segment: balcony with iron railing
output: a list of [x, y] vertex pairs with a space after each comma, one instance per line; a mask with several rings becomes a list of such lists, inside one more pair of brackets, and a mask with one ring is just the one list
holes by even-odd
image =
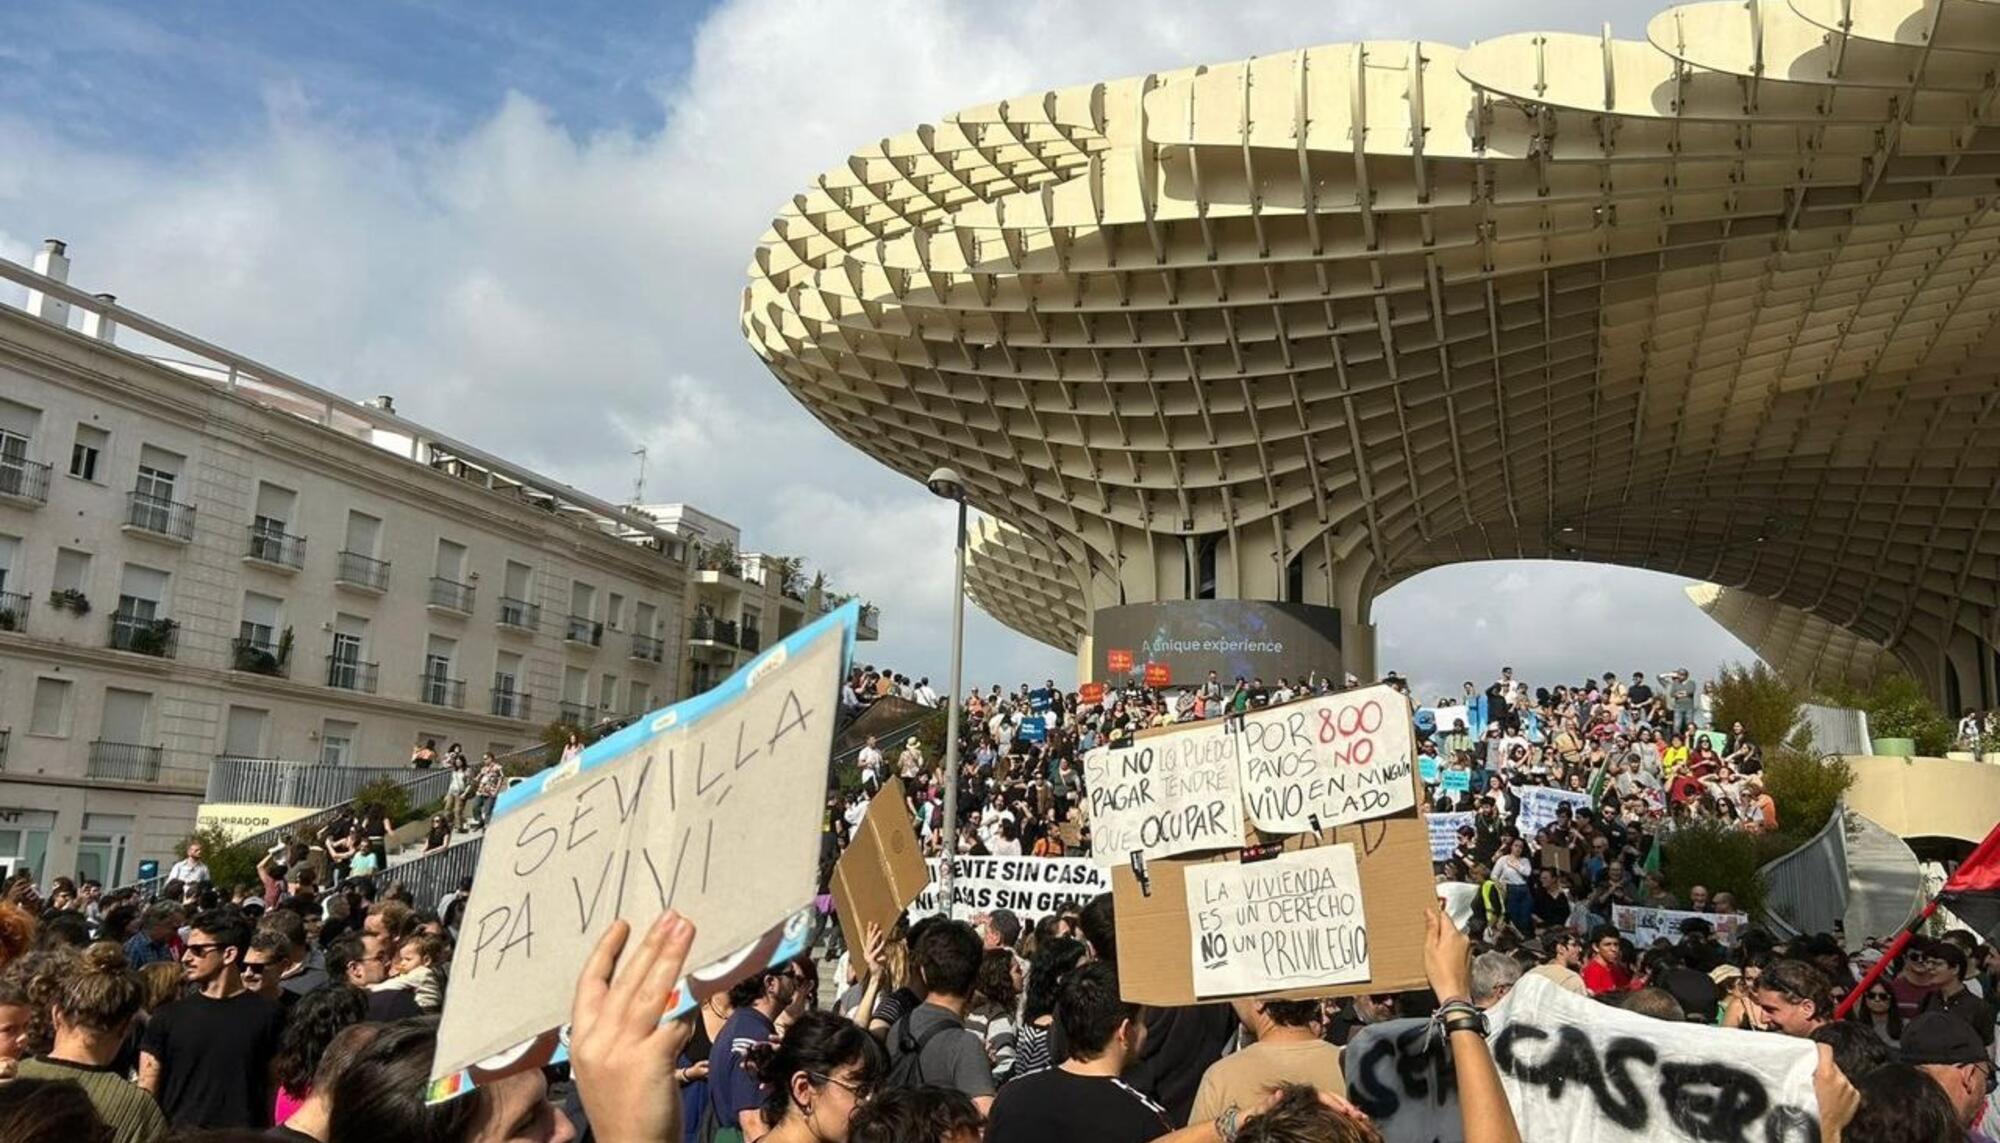
[[697, 616], [690, 621], [688, 638], [690, 642], [734, 647], [738, 645], [739, 636], [736, 622], [709, 616]]
[[376, 593], [385, 592], [391, 563], [359, 553], [343, 550], [336, 554], [335, 585]]
[[32, 600], [28, 595], [16, 592], [0, 591], [0, 633], [27, 633]]
[[192, 540], [195, 510], [193, 506], [138, 491], [128, 493], [127, 511], [121, 530], [130, 534], [177, 543], [186, 543]]
[[652, 636], [636, 633], [631, 636], [630, 659], [658, 663], [662, 661], [664, 646], [661, 640]]
[[758, 627], [746, 624], [739, 629], [738, 646], [744, 651], [754, 653], [761, 649], [761, 633]]
[[111, 615], [107, 647], [111, 649], [162, 658], [171, 658], [176, 656], [178, 625], [175, 620], [162, 617], [143, 617], [123, 612]]
[[567, 617], [565, 638], [568, 642], [595, 647], [601, 645], [604, 625], [585, 616], [571, 615]]
[[251, 638], [237, 638], [232, 641], [231, 670], [274, 677], [288, 677], [288, 667], [281, 646], [266, 640]]
[[249, 525], [249, 540], [244, 560], [284, 571], [297, 571], [303, 567], [305, 539], [266, 525]]
[[529, 721], [531, 717], [531, 696], [510, 686], [495, 685], [491, 691], [490, 713], [495, 716]]
[[523, 632], [532, 633], [540, 629], [540, 605], [510, 597], [501, 597], [496, 622], [500, 628]]
[[558, 721], [578, 726], [588, 726], [594, 721], [596, 712], [588, 703], [565, 700], [559, 703], [558, 712]]
[[0, 457], [0, 499], [32, 506], [39, 506], [47, 503], [51, 471], [51, 465], [19, 458]]
[[94, 779], [137, 782], [156, 782], [159, 778], [163, 753], [162, 746], [99, 741], [90, 742], [87, 766], [87, 777]]
[[330, 655], [327, 658], [327, 685], [333, 688], [372, 694], [377, 690], [379, 668], [376, 663]]
[[420, 674], [419, 696], [422, 701], [430, 705], [453, 709], [463, 709], [466, 688], [465, 680], [450, 678], [432, 673]]
[[471, 615], [474, 609], [475, 589], [473, 585], [434, 575], [430, 581], [430, 591], [428, 605], [431, 609], [462, 615]]

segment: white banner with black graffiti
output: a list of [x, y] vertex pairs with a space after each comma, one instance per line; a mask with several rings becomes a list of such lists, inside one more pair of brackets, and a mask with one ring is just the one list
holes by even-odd
[[[1816, 1143], [1819, 1137], [1812, 1077], [1818, 1056], [1811, 1041], [1763, 1033], [1673, 1023], [1615, 1009], [1562, 989], [1543, 977], [1524, 976], [1502, 1004], [1489, 1013], [1489, 1043], [1523, 1139], [1541, 1143], [1701, 1143], [1718, 1140], [1753, 1140], [1759, 1143]], [[1447, 1048], [1431, 1041], [1426, 1021], [1400, 1020], [1363, 1028], [1348, 1046], [1343, 1060], [1351, 1100], [1374, 1118], [1386, 1143], [1462, 1143], [1464, 1135], [1453, 1070]]]
[[[1022, 921], [1031, 923], [1048, 914], [1082, 906], [1099, 895], [1111, 892], [1110, 872], [1087, 858], [1053, 857], [984, 857], [960, 856], [955, 859], [953, 894], [956, 905], [953, 915], [961, 919], [1003, 908], [1013, 911]], [[928, 858], [931, 880], [907, 910], [912, 921], [939, 912], [938, 893], [941, 858]]]

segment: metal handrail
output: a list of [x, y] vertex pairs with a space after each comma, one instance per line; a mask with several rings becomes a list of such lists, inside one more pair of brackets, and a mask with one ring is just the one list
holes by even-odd
[[440, 576], [432, 576], [430, 583], [430, 605], [469, 615], [474, 611], [474, 594], [476, 589], [473, 585], [456, 581]]
[[289, 534], [282, 530], [252, 524], [248, 526], [249, 540], [246, 552], [246, 558], [269, 564], [297, 570], [303, 568], [305, 538]]
[[4, 622], [0, 622], [0, 631], [24, 633], [28, 630], [28, 622], [32, 607], [32, 598], [24, 593], [0, 591], [0, 617], [4, 617]]
[[335, 581], [377, 591], [386, 590], [386, 584], [391, 565], [389, 561], [380, 560], [362, 553], [343, 550], [337, 553], [336, 562]]
[[133, 490], [127, 496], [126, 526], [148, 533], [168, 537], [185, 542], [192, 540], [195, 506]]
[[0, 458], [0, 495], [39, 504], [46, 504], [52, 469], [49, 464], [18, 458]]

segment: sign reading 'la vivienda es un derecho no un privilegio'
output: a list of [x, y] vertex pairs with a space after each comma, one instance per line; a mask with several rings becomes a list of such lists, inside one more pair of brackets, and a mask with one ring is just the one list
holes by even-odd
[[1388, 686], [1372, 686], [1265, 708], [1243, 716], [1143, 732], [1127, 747], [1094, 751], [1085, 758], [1091, 799], [1092, 860], [1111, 870], [1119, 935], [1121, 989], [1128, 1000], [1165, 1006], [1247, 994], [1310, 996], [1397, 990], [1422, 985], [1423, 914], [1433, 896], [1429, 836], [1420, 812], [1410, 708], [1404, 695]]

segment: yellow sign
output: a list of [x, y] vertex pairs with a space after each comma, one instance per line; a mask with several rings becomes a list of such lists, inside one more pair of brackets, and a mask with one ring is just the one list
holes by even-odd
[[245, 803], [204, 803], [198, 808], [196, 826], [198, 830], [220, 828], [232, 842], [309, 816], [318, 811], [310, 807], [287, 806]]

